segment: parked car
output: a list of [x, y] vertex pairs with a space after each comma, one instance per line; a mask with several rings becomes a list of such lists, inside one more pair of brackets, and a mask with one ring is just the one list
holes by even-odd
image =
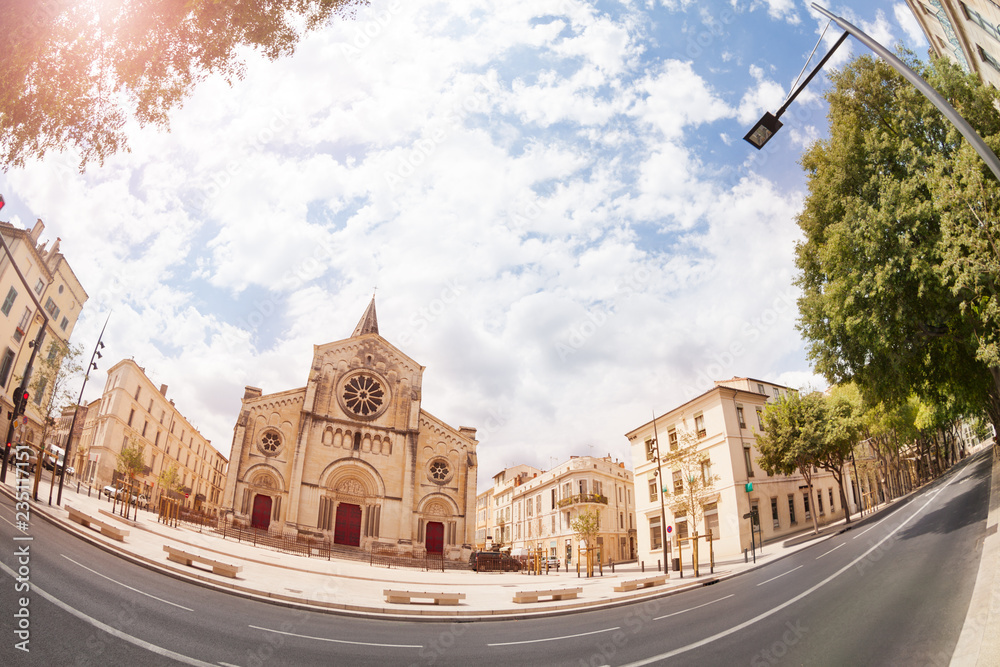
[[138, 497], [133, 496], [133, 500], [137, 505], [139, 507], [143, 509], [148, 509], [149, 502], [147, 497], [143, 494], [139, 494]]
[[505, 553], [497, 552], [473, 552], [470, 557], [470, 565], [474, 571], [478, 572], [487, 571], [519, 571], [521, 568], [521, 563], [516, 559]]
[[75, 468], [72, 466], [67, 466], [65, 469], [65, 475], [72, 477], [75, 473]]
[[550, 556], [546, 561], [546, 565], [550, 568], [559, 568], [560, 564], [559, 558], [554, 556]]
[[102, 491], [105, 496], [109, 498], [120, 498], [120, 490], [113, 486], [104, 486]]

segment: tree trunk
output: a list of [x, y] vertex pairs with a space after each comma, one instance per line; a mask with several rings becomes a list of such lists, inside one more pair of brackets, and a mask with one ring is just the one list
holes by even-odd
[[845, 515], [845, 524], [851, 524], [851, 515], [850, 508], [847, 502], [843, 478], [844, 480], [843, 467], [838, 471], [833, 471], [833, 475], [838, 485], [842, 507], [843, 507]]

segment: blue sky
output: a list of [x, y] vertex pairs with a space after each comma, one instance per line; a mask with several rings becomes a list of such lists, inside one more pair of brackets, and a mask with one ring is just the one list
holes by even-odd
[[[794, 248], [805, 183], [797, 161], [804, 147], [825, 133], [824, 79], [819, 76], [783, 117], [786, 125], [761, 154], [741, 139], [764, 110], [777, 110], [827, 22], [802, 3], [784, 0], [744, 2], [584, 2], [577, 0], [442, 3], [373, 0], [352, 22], [339, 22], [306, 38], [294, 56], [272, 64], [250, 56], [246, 77], [232, 86], [211, 78], [172, 116], [170, 133], [135, 129], [131, 152], [77, 174], [73, 154], [55, 155], [0, 176], [6, 219], [25, 227], [41, 217], [91, 296], [73, 339], [90, 349], [110, 309], [105, 360], [134, 357], [212, 443], [227, 455], [244, 385], [275, 392], [305, 385], [313, 346], [349, 336], [376, 287], [381, 334], [425, 367], [423, 407], [446, 422], [479, 428], [480, 486], [503, 467], [526, 462], [544, 469], [573, 455], [629, 456], [624, 433], [708, 388], [708, 381], [746, 375], [802, 388], [826, 386], [812, 372], [796, 327]], [[905, 3], [882, 1], [828, 6], [886, 44], [902, 42], [923, 57], [927, 48]], [[865, 48], [849, 39], [830, 63], [833, 67]], [[97, 398], [106, 377], [96, 374], [86, 396]], [[831, 26], [816, 60], [841, 33]]]

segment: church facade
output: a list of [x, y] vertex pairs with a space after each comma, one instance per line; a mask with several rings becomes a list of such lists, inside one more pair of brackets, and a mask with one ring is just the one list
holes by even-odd
[[423, 367], [380, 336], [373, 298], [350, 338], [316, 346], [306, 387], [272, 394], [247, 386], [236, 425], [225, 493], [230, 518], [261, 529], [279, 529], [287, 535], [330, 540], [337, 544], [368, 549], [375, 541], [409, 551], [424, 550], [454, 559], [465, 557], [474, 540], [477, 466], [475, 428], [454, 428], [420, 408]]

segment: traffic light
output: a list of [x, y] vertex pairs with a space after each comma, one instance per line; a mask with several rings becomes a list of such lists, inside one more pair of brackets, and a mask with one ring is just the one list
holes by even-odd
[[30, 396], [29, 391], [25, 390], [21, 392], [16, 393], [14, 399], [14, 418], [24, 413]]

